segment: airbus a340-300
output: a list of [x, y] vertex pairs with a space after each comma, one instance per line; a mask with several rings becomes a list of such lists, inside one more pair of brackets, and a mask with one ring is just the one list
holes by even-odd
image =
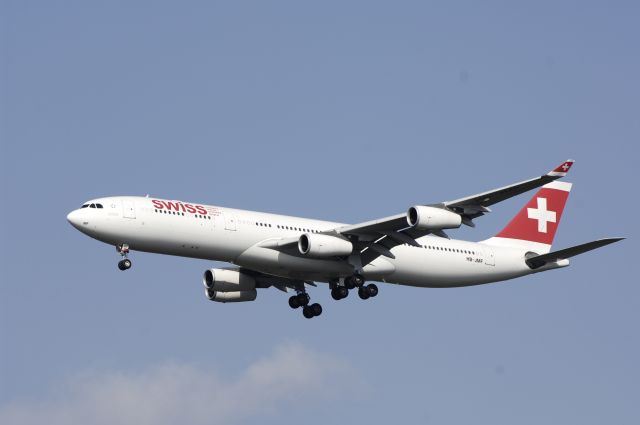
[[[574, 163], [568, 160], [547, 174], [497, 189], [448, 202], [413, 206], [405, 213], [354, 225], [147, 197], [121, 196], [92, 199], [67, 215], [67, 219], [76, 229], [95, 239], [114, 246], [122, 257], [117, 266], [126, 271], [132, 264], [128, 256], [132, 250], [228, 262], [233, 267], [208, 269], [204, 272], [203, 281], [206, 297], [216, 302], [239, 302], [254, 301], [260, 288], [275, 287], [285, 292], [296, 291], [289, 299], [290, 308], [302, 308], [304, 317], [312, 318], [323, 313], [320, 304], [311, 302], [306, 289], [318, 282], [327, 283], [335, 300], [346, 298], [351, 290], [357, 290], [358, 296], [365, 300], [378, 295], [378, 287], [372, 281], [421, 287], [460, 287], [500, 281], [568, 266], [570, 257], [624, 239], [606, 238], [556, 251], [550, 250], [572, 183], [560, 182]], [[497, 236], [478, 242], [450, 239], [444, 230], [474, 225], [473, 220], [489, 212], [492, 205], [535, 188], [541, 188]]]

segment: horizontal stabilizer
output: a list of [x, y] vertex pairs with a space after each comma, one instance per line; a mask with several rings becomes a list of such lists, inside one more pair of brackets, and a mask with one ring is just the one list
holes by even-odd
[[605, 238], [557, 251], [533, 257], [526, 260], [527, 265], [532, 269], [536, 269], [548, 263], [572, 257], [607, 245], [625, 239], [623, 238]]

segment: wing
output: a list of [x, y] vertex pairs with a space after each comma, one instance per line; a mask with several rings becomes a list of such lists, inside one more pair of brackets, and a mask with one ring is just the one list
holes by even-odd
[[567, 160], [558, 167], [544, 175], [507, 186], [456, 200], [445, 202], [441, 205], [462, 215], [464, 223], [473, 227], [473, 219], [483, 215], [491, 210], [487, 207], [546, 184], [557, 179], [565, 176], [573, 164], [575, 160]]
[[[362, 249], [362, 265], [368, 264], [380, 255], [393, 258], [390, 249], [401, 244], [420, 245], [415, 239], [431, 233], [438, 236], [447, 237], [442, 229], [423, 230], [410, 226], [407, 219], [407, 214], [400, 214], [389, 217], [334, 229], [336, 233], [348, 237], [356, 247]], [[461, 216], [462, 223], [472, 227], [476, 227], [472, 220], [491, 211], [489, 206], [546, 184], [552, 181], [565, 176], [573, 164], [573, 160], [569, 159], [544, 175], [503, 187], [451, 201], [428, 205], [456, 213]]]
[[[420, 246], [416, 239], [431, 234], [442, 237], [448, 237], [443, 229], [448, 227], [436, 228], [432, 227], [428, 231], [409, 224], [407, 212], [384, 218], [336, 228], [323, 233], [350, 239], [355, 247], [354, 252], [360, 252], [360, 261], [362, 266], [368, 264], [379, 256], [394, 258], [391, 248], [403, 244]], [[573, 164], [574, 160], [567, 160], [551, 171], [541, 176], [507, 186], [459, 199], [435, 204], [424, 205], [459, 215], [462, 224], [474, 227], [473, 219], [481, 216], [491, 211], [488, 207], [494, 204], [518, 195], [565, 176]], [[277, 250], [298, 256], [297, 246], [298, 238], [284, 238], [279, 240], [270, 240], [262, 242], [260, 246]]]

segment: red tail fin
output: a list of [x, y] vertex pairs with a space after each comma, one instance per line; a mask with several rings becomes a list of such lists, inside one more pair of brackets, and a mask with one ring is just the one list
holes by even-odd
[[519, 241], [532, 242], [538, 244], [547, 245], [548, 250], [552, 243], [562, 215], [571, 187], [571, 183], [554, 181], [542, 187], [511, 221], [506, 227], [495, 236], [497, 238], [510, 239]]

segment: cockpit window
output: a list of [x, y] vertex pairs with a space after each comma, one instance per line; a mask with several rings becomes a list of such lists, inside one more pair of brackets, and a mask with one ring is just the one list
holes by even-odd
[[84, 204], [80, 207], [82, 208], [86, 208], [89, 207], [89, 204]]
[[96, 203], [96, 207], [100, 209], [104, 208], [103, 207], [103, 205], [98, 203], [97, 205]]
[[90, 208], [96, 208], [96, 205], [92, 203], [91, 205], [90, 203]]

